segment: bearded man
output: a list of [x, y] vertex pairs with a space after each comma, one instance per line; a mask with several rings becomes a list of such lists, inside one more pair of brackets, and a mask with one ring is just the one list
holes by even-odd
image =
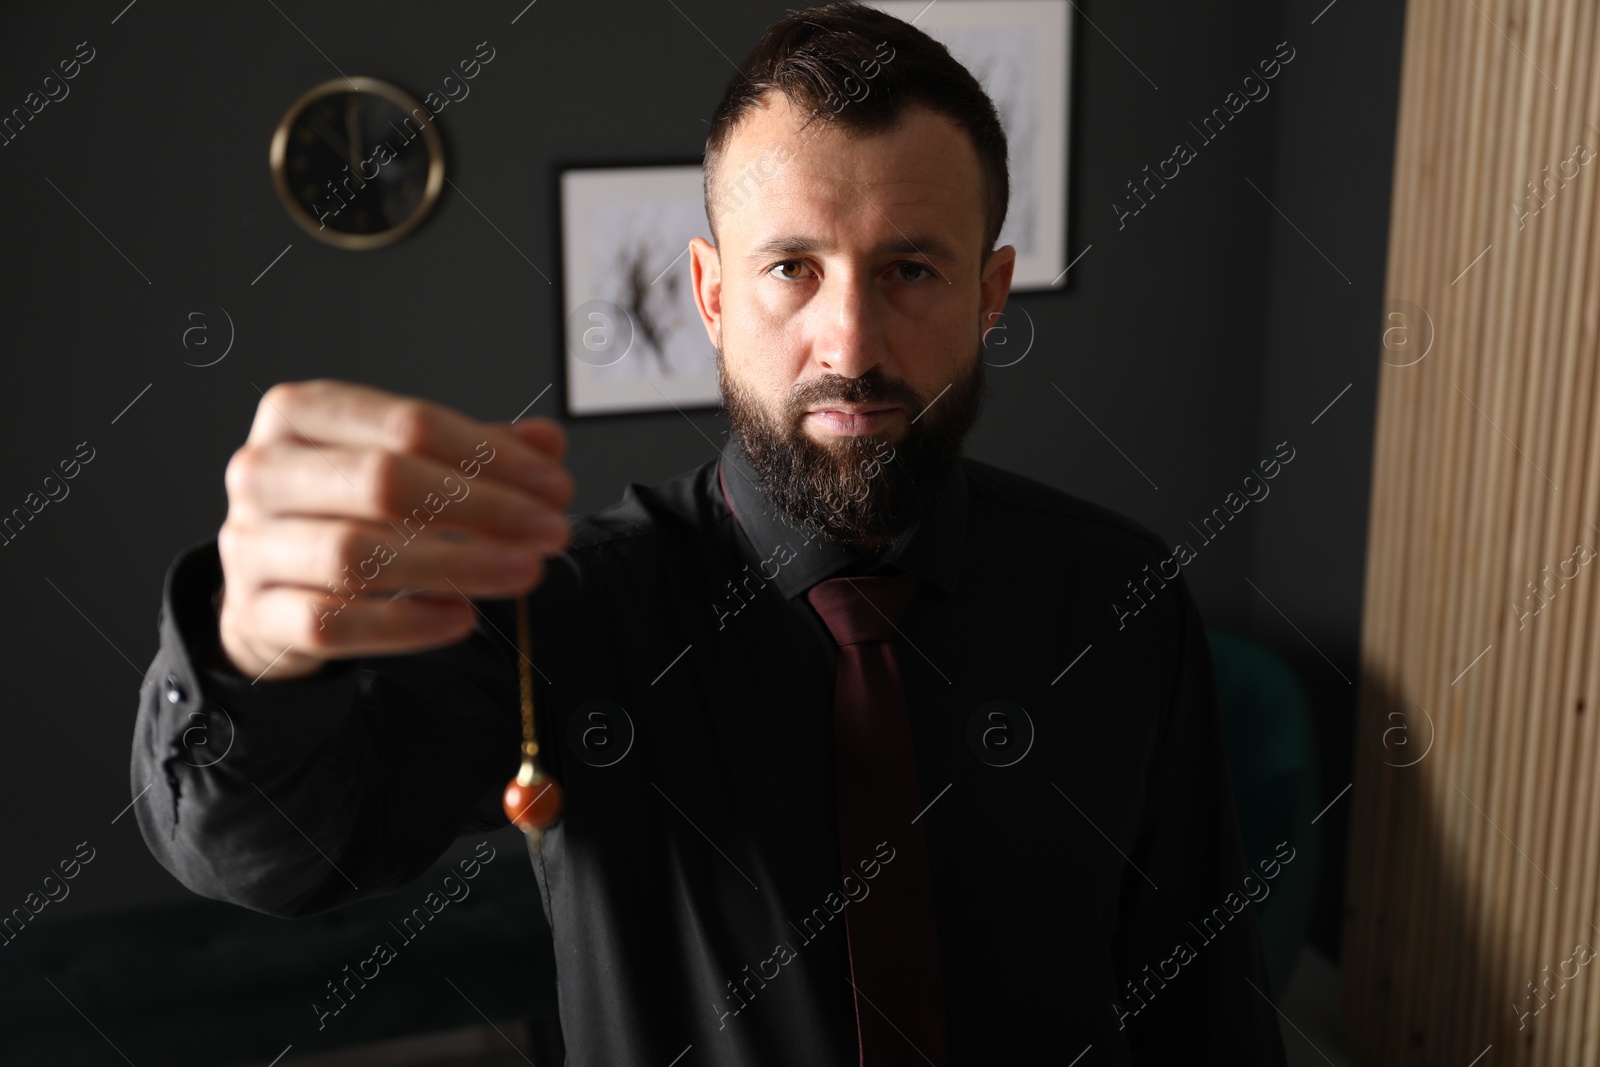
[[[194, 892], [278, 916], [308, 916], [409, 885], [462, 835], [508, 824], [500, 793], [520, 762], [515, 597], [528, 596], [540, 758], [566, 797], [562, 818], [529, 853], [551, 935], [568, 1063], [644, 1065], [1283, 1063], [1253, 912], [1237, 891], [1246, 877], [1204, 630], [1182, 577], [1146, 579], [1147, 606], [1125, 627], [1107, 607], [1169, 551], [1158, 537], [1118, 514], [962, 453], [984, 394], [983, 337], [1005, 308], [1016, 249], [995, 246], [1007, 209], [1006, 139], [990, 98], [949, 51], [913, 26], [863, 5], [825, 4], [778, 21], [740, 67], [713, 116], [704, 159], [709, 237], [691, 241], [693, 293], [717, 363], [730, 432], [716, 457], [653, 488], [631, 483], [617, 504], [569, 523], [564, 432], [548, 419], [486, 424], [434, 403], [342, 381], [283, 383], [268, 391], [227, 471], [228, 515], [216, 538], [185, 551], [167, 574], [158, 654], [138, 713], [131, 785], [141, 832], [157, 859]], [[214, 705], [229, 710], [234, 745], [220, 762], [186, 758], [190, 714]], [[450, 499], [413, 538], [410, 517], [443, 486]]]

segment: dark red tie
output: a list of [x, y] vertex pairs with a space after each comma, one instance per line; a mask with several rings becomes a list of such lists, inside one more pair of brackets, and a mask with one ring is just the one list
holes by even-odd
[[[867, 895], [844, 906], [855, 1006], [861, 1067], [947, 1066], [943, 991], [928, 850], [922, 822], [913, 823], [923, 809], [909, 718], [901, 676], [892, 645], [897, 623], [917, 592], [919, 580], [912, 574], [829, 578], [810, 589], [806, 595], [840, 646], [833, 715], [841, 866], [844, 874], [868, 885]], [[874, 860], [880, 842], [888, 845], [879, 856], [893, 856], [870, 882], [862, 877], [862, 862]]]

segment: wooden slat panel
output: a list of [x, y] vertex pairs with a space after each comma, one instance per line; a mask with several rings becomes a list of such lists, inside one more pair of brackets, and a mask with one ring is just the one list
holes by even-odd
[[1553, 1065], [1600, 1062], [1600, 974], [1574, 959], [1574, 946], [1600, 947], [1600, 726], [1600, 559], [1578, 562], [1600, 548], [1600, 240], [1600, 14], [1593, 0], [1411, 0], [1407, 9], [1385, 298], [1387, 311], [1420, 306], [1433, 325], [1433, 347], [1422, 362], [1381, 367], [1364, 610], [1344, 953], [1343, 1018], [1351, 1053], [1362, 1064]]

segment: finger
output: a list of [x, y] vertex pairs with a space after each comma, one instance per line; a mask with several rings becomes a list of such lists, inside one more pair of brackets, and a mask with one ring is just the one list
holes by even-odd
[[[302, 382], [278, 383], [264, 393], [246, 444], [274, 441], [303, 441], [324, 447], [328, 444], [385, 449], [396, 452], [428, 456], [473, 478], [487, 472], [496, 481], [544, 490], [571, 482], [556, 459], [504, 424], [479, 422], [443, 405], [354, 383], [320, 379]], [[550, 438], [550, 427], [534, 431]]]
[[525, 441], [559, 461], [565, 457], [568, 442], [566, 434], [560, 423], [548, 418], [533, 417], [519, 419], [511, 424], [512, 429]]
[[442, 647], [463, 640], [475, 629], [476, 610], [463, 598], [404, 597], [400, 599], [362, 598], [346, 602], [328, 593], [284, 585], [259, 591], [232, 610], [240, 613], [238, 625], [250, 633], [251, 646], [265, 659], [288, 651], [327, 660], [357, 656], [401, 654]]
[[570, 505], [575, 495], [575, 485], [570, 473], [561, 463], [567, 452], [568, 442], [564, 429], [555, 420], [542, 419], [521, 419], [512, 423], [495, 423], [486, 425], [505, 431], [513, 439], [523, 442], [549, 461], [549, 466], [536, 468], [529, 483], [555, 506], [564, 509]]
[[424, 535], [408, 541], [386, 524], [292, 517], [272, 520], [260, 525], [225, 523], [218, 533], [218, 547], [232, 588], [256, 589], [274, 586], [297, 586], [318, 594], [330, 590], [343, 599], [391, 595], [401, 590], [418, 590], [442, 596], [510, 597], [530, 590], [544, 575], [543, 553], [526, 542], [476, 538], [455, 539]]
[[232, 521], [254, 525], [273, 517], [297, 515], [346, 518], [393, 524], [394, 532], [409, 539], [430, 528], [444, 528], [485, 536], [526, 541], [553, 552], [569, 530], [566, 518], [545, 499], [523, 489], [484, 479], [474, 480], [427, 457], [333, 445], [314, 447], [282, 441], [244, 446], [233, 455], [225, 473]]

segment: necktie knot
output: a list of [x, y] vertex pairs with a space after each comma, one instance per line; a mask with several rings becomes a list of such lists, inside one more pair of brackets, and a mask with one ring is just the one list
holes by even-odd
[[892, 640], [897, 626], [920, 586], [920, 580], [913, 574], [897, 573], [892, 575], [868, 575], [827, 579], [815, 585], [805, 594], [840, 646]]

